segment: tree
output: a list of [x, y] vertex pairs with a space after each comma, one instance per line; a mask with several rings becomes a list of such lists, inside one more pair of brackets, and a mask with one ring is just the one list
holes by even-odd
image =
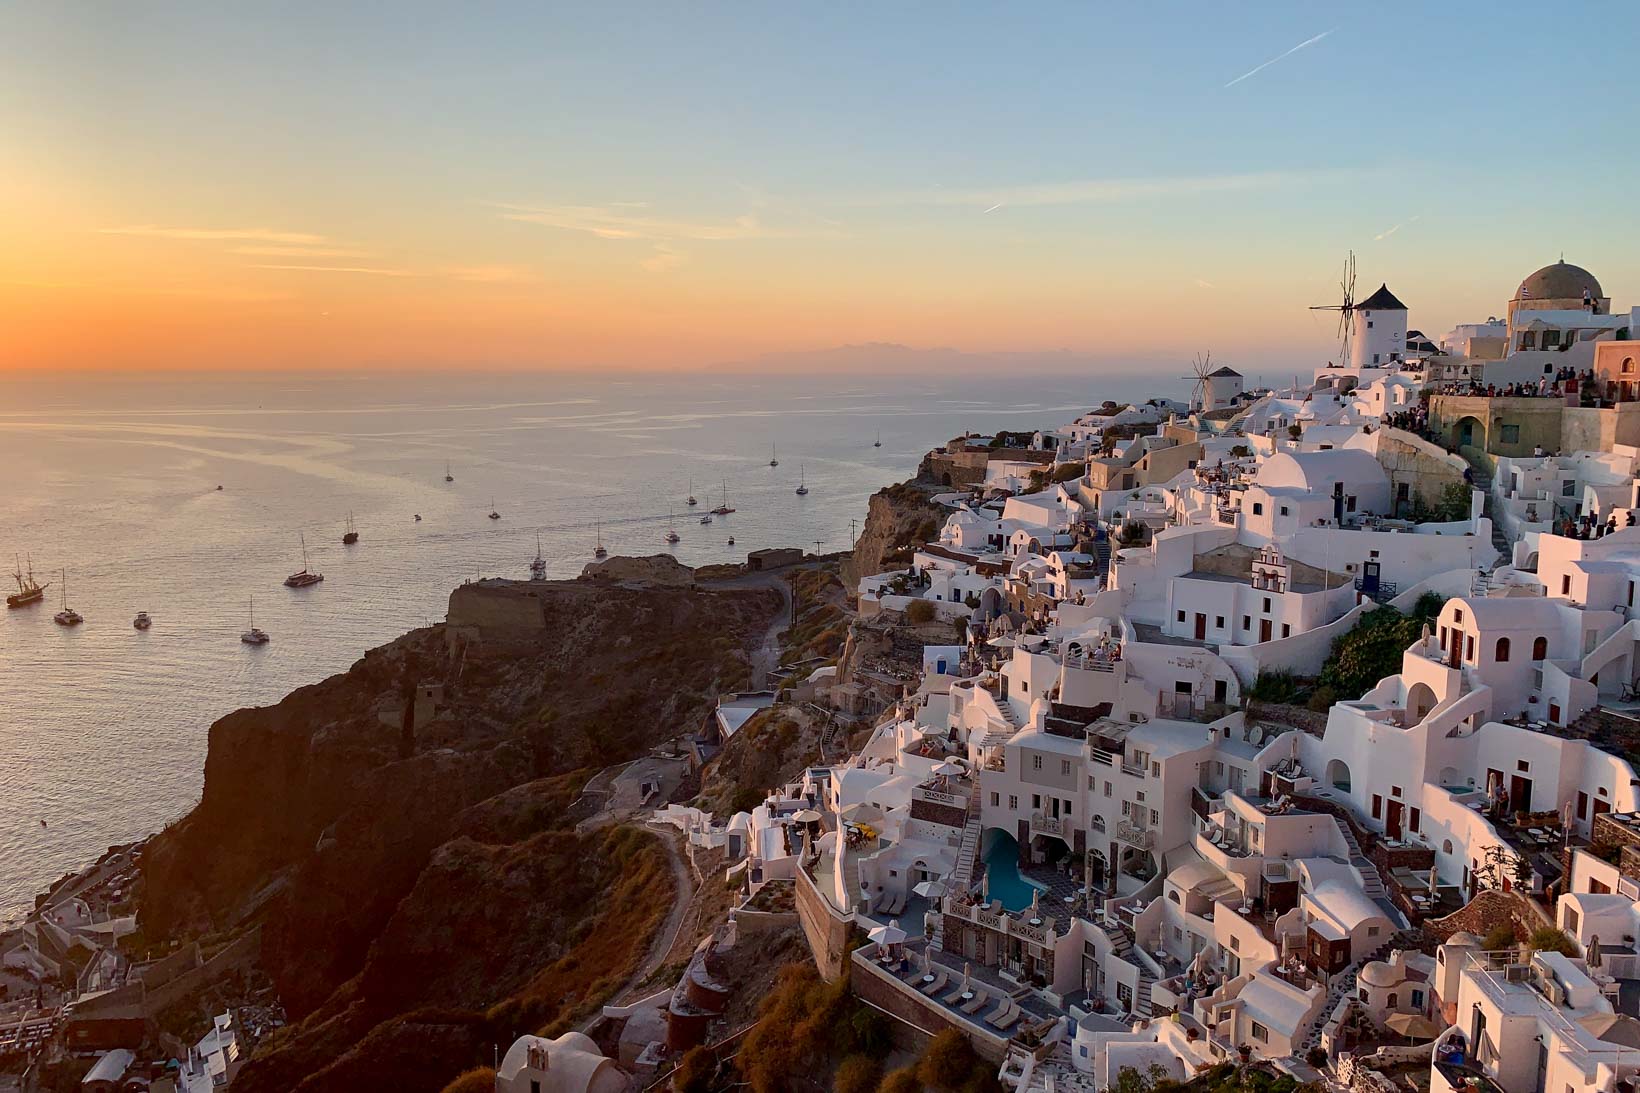
[[969, 1080], [980, 1061], [966, 1037], [954, 1028], [947, 1028], [937, 1035], [928, 1046], [918, 1064], [917, 1074], [924, 1084], [943, 1090], [958, 1090]]
[[1516, 943], [1516, 936], [1513, 924], [1509, 922], [1504, 922], [1493, 926], [1485, 936], [1482, 947], [1487, 951], [1496, 951], [1513, 947]]
[[1120, 1068], [1115, 1082], [1112, 1087], [1114, 1093], [1152, 1093], [1156, 1090], [1174, 1085], [1167, 1067], [1153, 1061], [1147, 1068], [1146, 1072], [1142, 1074], [1134, 1067], [1126, 1066]]
[[909, 1066], [898, 1069], [887, 1074], [878, 1087], [877, 1093], [923, 1093], [923, 1084], [915, 1067]]
[[704, 1045], [697, 1045], [685, 1053], [672, 1073], [671, 1086], [673, 1093], [710, 1093], [716, 1069], [716, 1058]]
[[1540, 927], [1531, 934], [1529, 944], [1533, 950], [1555, 952], [1570, 957], [1579, 956], [1577, 944], [1563, 931], [1555, 927]]
[[479, 1067], [467, 1071], [459, 1075], [444, 1087], [442, 1093], [492, 1093], [495, 1086], [495, 1071], [487, 1067]]
[[882, 1075], [882, 1067], [878, 1060], [863, 1054], [854, 1054], [845, 1058], [839, 1066], [833, 1080], [833, 1090], [837, 1093], [873, 1093], [878, 1089]]

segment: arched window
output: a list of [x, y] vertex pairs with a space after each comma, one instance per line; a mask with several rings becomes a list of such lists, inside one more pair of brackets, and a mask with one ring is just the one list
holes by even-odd
[[1453, 851], [1453, 842], [1449, 839], [1443, 840], [1443, 853], [1450, 855]]
[[1510, 651], [1510, 640], [1506, 637], [1502, 637], [1497, 640], [1495, 650], [1495, 662], [1502, 663], [1508, 662]]
[[1547, 651], [1547, 637], [1539, 636], [1534, 640], [1532, 654], [1532, 661], [1541, 661], [1546, 659]]

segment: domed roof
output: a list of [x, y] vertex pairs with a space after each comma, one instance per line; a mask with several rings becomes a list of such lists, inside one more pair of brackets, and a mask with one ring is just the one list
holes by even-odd
[[1386, 987], [1393, 986], [1401, 982], [1404, 977], [1398, 970], [1388, 963], [1383, 961], [1372, 961], [1364, 966], [1359, 975], [1359, 981], [1370, 987]]
[[1594, 299], [1603, 298], [1602, 289], [1597, 279], [1585, 269], [1562, 261], [1543, 267], [1526, 278], [1517, 291], [1515, 299], [1568, 299], [1581, 300], [1585, 288]]
[[1482, 942], [1478, 936], [1469, 932], [1460, 930], [1449, 937], [1446, 944], [1453, 945], [1465, 945], [1479, 947]]

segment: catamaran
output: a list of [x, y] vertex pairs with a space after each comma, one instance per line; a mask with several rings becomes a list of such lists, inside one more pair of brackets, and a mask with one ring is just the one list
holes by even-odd
[[593, 553], [595, 558], [603, 558], [607, 556], [607, 551], [601, 539], [601, 524], [596, 529], [596, 545]]
[[241, 633], [241, 641], [246, 644], [255, 645], [267, 644], [271, 637], [264, 631], [256, 627], [254, 623], [254, 597], [251, 597], [249, 607], [249, 629]]
[[795, 493], [800, 496], [805, 496], [809, 492], [806, 486], [806, 466], [800, 469], [800, 485], [796, 488]]
[[6, 596], [7, 608], [17, 608], [40, 602], [43, 598], [46, 586], [37, 583], [33, 574], [31, 557], [27, 564], [26, 574], [22, 560], [16, 560], [16, 567], [13, 575], [18, 587], [18, 592]]
[[689, 481], [689, 492], [686, 500], [686, 504], [691, 507], [697, 506], [698, 502], [693, 492], [692, 475]]
[[713, 521], [713, 517], [711, 513], [706, 513], [701, 516], [699, 522], [703, 525], [711, 524]]
[[530, 564], [530, 572], [532, 580], [545, 580], [547, 573], [547, 565], [542, 554], [539, 530], [536, 534], [537, 542], [537, 554]]
[[322, 582], [324, 578], [322, 574], [310, 572], [308, 568], [308, 557], [305, 545], [305, 534], [301, 534], [300, 538], [303, 561], [303, 569], [288, 576], [283, 582], [287, 587], [296, 588], [304, 588]]
[[67, 627], [77, 626], [83, 622], [83, 618], [79, 613], [68, 606], [66, 594], [66, 570], [62, 570], [62, 610], [55, 614], [54, 620], [57, 624]]
[[723, 487], [723, 499], [721, 505], [711, 510], [714, 515], [727, 515], [735, 512], [736, 510], [728, 504], [727, 498], [726, 481]]
[[343, 545], [352, 545], [357, 543], [359, 539], [359, 535], [356, 529], [351, 511], [347, 518], [346, 529], [342, 538]]

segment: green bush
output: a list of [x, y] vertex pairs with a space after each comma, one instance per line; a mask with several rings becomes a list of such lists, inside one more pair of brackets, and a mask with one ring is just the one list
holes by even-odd
[[487, 1067], [480, 1067], [462, 1073], [445, 1086], [442, 1093], [492, 1093], [495, 1085], [495, 1071]]
[[1483, 948], [1488, 951], [1500, 950], [1513, 947], [1517, 942], [1515, 931], [1513, 923], [1505, 922], [1494, 926], [1490, 929], [1483, 940]]
[[716, 1067], [716, 1060], [711, 1051], [702, 1045], [697, 1045], [685, 1053], [672, 1073], [671, 1086], [673, 1093], [711, 1093]]
[[917, 599], [908, 604], [905, 610], [906, 617], [909, 622], [919, 625], [931, 622], [935, 616], [935, 609], [933, 604], [927, 600]]
[[1339, 699], [1339, 695], [1332, 687], [1325, 685], [1317, 687], [1311, 694], [1306, 704], [1308, 709], [1315, 712], [1326, 713]]
[[1555, 952], [1570, 957], [1579, 956], [1577, 944], [1564, 932], [1557, 927], [1540, 927], [1531, 934], [1529, 944], [1532, 949], [1539, 951]]
[[1282, 670], [1263, 670], [1258, 675], [1247, 693], [1248, 697], [1257, 701], [1275, 703], [1290, 703], [1296, 700], [1299, 688], [1296, 679], [1290, 671]]

